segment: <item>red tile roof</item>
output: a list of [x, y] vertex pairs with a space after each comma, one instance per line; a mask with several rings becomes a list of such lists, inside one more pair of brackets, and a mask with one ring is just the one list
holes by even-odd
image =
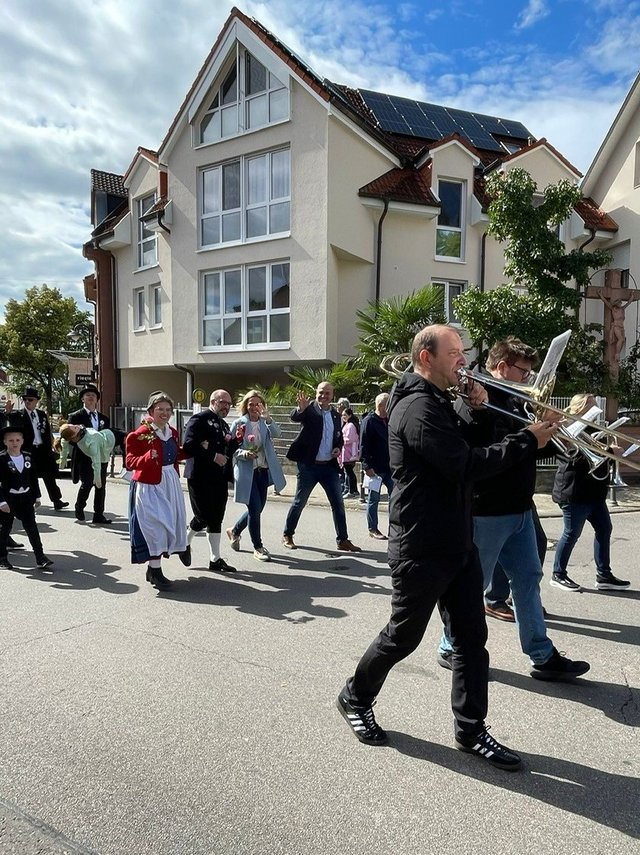
[[585, 197], [575, 205], [575, 209], [578, 214], [583, 220], [587, 229], [594, 229], [597, 231], [605, 231], [616, 232], [618, 229], [618, 225], [609, 214], [601, 210], [593, 199], [589, 197]]
[[439, 206], [440, 204], [431, 191], [431, 177], [432, 165], [430, 161], [418, 170], [412, 167], [396, 167], [361, 188], [359, 192], [360, 197], [380, 198], [392, 201], [429, 206]]
[[105, 192], [111, 195], [120, 196], [126, 198], [128, 194], [124, 186], [124, 176], [91, 168], [91, 187], [92, 191], [100, 191]]

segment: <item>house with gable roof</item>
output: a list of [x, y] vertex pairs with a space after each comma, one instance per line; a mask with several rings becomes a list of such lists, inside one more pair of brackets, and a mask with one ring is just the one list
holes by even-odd
[[[234, 8], [156, 152], [140, 147], [123, 176], [92, 170], [92, 234], [83, 251], [96, 268], [85, 280], [85, 293], [96, 305], [99, 380], [105, 404], [145, 402], [150, 390], [161, 388], [185, 402], [185, 371], [208, 391], [221, 385], [233, 391], [257, 383], [286, 382], [286, 368], [297, 365], [326, 366], [352, 353], [356, 341], [355, 312], [372, 301], [406, 294], [432, 283], [443, 286], [450, 320], [455, 321], [451, 300], [471, 284], [488, 289], [504, 282], [502, 248], [488, 236], [484, 176], [493, 169], [526, 168], [541, 188], [563, 178], [578, 182], [580, 173], [544, 139], [536, 141], [522, 123], [341, 85], [322, 79], [263, 25]], [[590, 217], [601, 214], [595, 204], [576, 211], [569, 242], [590, 237]]]

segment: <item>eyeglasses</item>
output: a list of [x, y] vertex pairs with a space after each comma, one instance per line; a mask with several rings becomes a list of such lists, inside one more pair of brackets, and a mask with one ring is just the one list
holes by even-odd
[[510, 367], [516, 368], [521, 374], [521, 379], [523, 383], [532, 376], [533, 372], [530, 368], [524, 368], [516, 364], [515, 364]]
[[226, 399], [215, 398], [215, 402], [222, 404], [227, 404], [225, 405], [231, 406], [233, 401]]

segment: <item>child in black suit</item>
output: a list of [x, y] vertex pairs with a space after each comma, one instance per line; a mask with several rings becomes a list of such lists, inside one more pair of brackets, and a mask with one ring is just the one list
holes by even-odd
[[35, 479], [30, 453], [21, 451], [24, 439], [21, 427], [10, 423], [1, 432], [5, 448], [0, 453], [0, 568], [13, 569], [7, 557], [7, 548], [14, 517], [21, 521], [32, 547], [38, 568], [47, 568], [54, 563], [45, 555], [35, 519], [35, 505], [39, 498], [39, 490]]

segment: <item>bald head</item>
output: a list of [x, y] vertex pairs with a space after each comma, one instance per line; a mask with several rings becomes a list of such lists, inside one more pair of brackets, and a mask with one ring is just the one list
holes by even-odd
[[412, 346], [411, 357], [414, 371], [424, 377], [442, 390], [457, 385], [459, 381], [457, 371], [466, 365], [463, 343], [459, 334], [453, 327], [447, 325], [435, 324], [426, 327], [416, 334]]
[[210, 409], [223, 417], [227, 415], [232, 404], [231, 396], [229, 392], [223, 389], [218, 389], [211, 393], [210, 400]]

